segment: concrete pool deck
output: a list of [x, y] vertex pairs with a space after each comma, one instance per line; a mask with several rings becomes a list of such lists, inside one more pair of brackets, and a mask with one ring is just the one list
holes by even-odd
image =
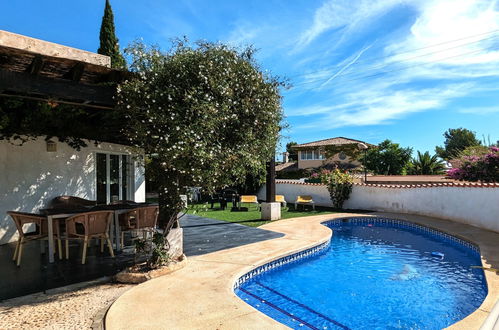
[[[483, 230], [479, 228], [446, 220], [405, 214], [381, 213], [360, 214], [339, 213], [333, 214], [287, 219], [267, 224], [259, 228], [285, 234], [281, 237], [188, 258], [186, 266], [177, 272], [143, 283], [125, 293], [112, 305], [107, 314], [105, 323], [107, 329], [233, 329], [283, 329], [288, 328], [243, 302], [233, 291], [234, 282], [242, 275], [256, 267], [287, 255], [312, 247], [329, 240], [331, 236], [331, 230], [320, 223], [327, 220], [344, 217], [379, 216], [410, 221], [434, 228], [471, 241], [480, 246], [483, 266], [489, 268], [499, 268], [499, 233]], [[485, 270], [489, 293], [483, 303], [475, 312], [448, 328], [453, 329], [478, 329], [488, 316], [499, 296], [499, 274]]]

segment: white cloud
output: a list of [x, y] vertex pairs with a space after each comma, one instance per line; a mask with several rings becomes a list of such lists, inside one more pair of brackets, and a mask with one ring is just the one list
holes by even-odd
[[[410, 30], [410, 34], [399, 43], [394, 43], [385, 48], [386, 54], [393, 54], [404, 52], [405, 54], [391, 58], [389, 62], [396, 62], [408, 57], [415, 57], [408, 62], [419, 63], [438, 62], [443, 65], [458, 65], [485, 64], [499, 61], [499, 51], [489, 49], [499, 43], [499, 12], [496, 8], [496, 1], [470, 0], [441, 0], [437, 1], [424, 1], [419, 8], [420, 14]], [[414, 49], [421, 49], [418, 51], [406, 53]], [[496, 32], [488, 34], [491, 30]]]
[[365, 0], [326, 0], [315, 12], [311, 26], [300, 34], [296, 45], [296, 49], [300, 49], [308, 45], [318, 37], [329, 30], [347, 27], [352, 30], [356, 27], [366, 26], [370, 19], [387, 11], [395, 6], [406, 2], [408, 0], [381, 0], [377, 1]]
[[[298, 89], [304, 89], [311, 93], [321, 93], [323, 101], [301, 108], [295, 108], [286, 113], [290, 116], [317, 116], [318, 120], [298, 127], [325, 130], [338, 127], [387, 124], [412, 113], [444, 108], [457, 99], [497, 89], [491, 86], [489, 81], [480, 80], [499, 76], [499, 13], [497, 1], [451, 0], [424, 0], [407, 3], [417, 10], [418, 15], [407, 34], [398, 40], [389, 40], [384, 52], [386, 56], [401, 54], [393, 57], [383, 57], [371, 62], [359, 60], [352, 71], [344, 70], [333, 76], [335, 81], [330, 84], [323, 84], [336, 70], [330, 69], [305, 76], [301, 85], [296, 83]], [[363, 7], [349, 22], [340, 21], [335, 24], [316, 24], [302, 36], [304, 42], [309, 42], [328, 29], [337, 27], [337, 24], [354, 25], [357, 18], [373, 15], [367, 11], [372, 5], [359, 1]], [[344, 5], [347, 11], [353, 9], [354, 5], [341, 2], [327, 2], [316, 14], [315, 23], [327, 18], [326, 4], [331, 12], [337, 6]], [[486, 107], [455, 110], [462, 113], [487, 114], [499, 112], [498, 108]], [[383, 1], [377, 6], [385, 11], [399, 1]], [[466, 38], [473, 35], [477, 37]]]
[[468, 114], [487, 115], [494, 113], [499, 113], [499, 106], [492, 106], [488, 107], [478, 107], [464, 108], [459, 110], [460, 113]]
[[[381, 125], [415, 112], [426, 111], [439, 108], [446, 105], [452, 100], [458, 97], [464, 96], [469, 91], [475, 88], [473, 84], [456, 84], [438, 88], [417, 89], [411, 88], [407, 88], [389, 92], [385, 89], [378, 89], [376, 85], [369, 89], [353, 92], [347, 95], [347, 101], [334, 106], [312, 107], [301, 109], [302, 114], [306, 113], [309, 115], [318, 115], [318, 120], [296, 127], [296, 129], [311, 128], [318, 130], [326, 130], [339, 127], [350, 126]], [[297, 115], [301, 112], [296, 108], [293, 112]]]
[[256, 27], [250, 26], [246, 24], [240, 23], [235, 29], [230, 32], [227, 38], [227, 42], [235, 46], [242, 46], [254, 43], [255, 40], [261, 35], [262, 31], [262, 27]]
[[334, 74], [328, 79], [323, 83], [322, 83], [320, 87], [323, 87], [339, 75], [351, 66], [355, 64], [365, 51], [366, 51], [374, 44], [368, 45], [370, 46], [365, 47], [359, 51], [357, 55], [353, 56], [355, 57], [345, 65], [341, 67], [341, 69]]

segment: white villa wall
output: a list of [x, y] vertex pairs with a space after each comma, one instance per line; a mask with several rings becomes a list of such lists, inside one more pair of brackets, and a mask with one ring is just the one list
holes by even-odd
[[[52, 198], [61, 195], [71, 195], [94, 200], [96, 199], [96, 165], [95, 161], [97, 152], [131, 154], [131, 151], [122, 145], [106, 143], [95, 144], [89, 141], [88, 146], [77, 151], [64, 143], [57, 142], [57, 152], [47, 152], [45, 138], [38, 138], [21, 146], [13, 145], [6, 141], [0, 141], [0, 245], [16, 238], [16, 231], [13, 222], [5, 213], [10, 210], [29, 212], [36, 212], [41, 208], [45, 207]], [[141, 202], [145, 201], [145, 184], [144, 169], [140, 162], [135, 161], [134, 184], [133, 191], [135, 200]]]
[[[491, 186], [463, 186], [457, 185], [417, 187], [413, 186], [401, 187], [385, 187], [373, 185], [354, 185], [351, 197], [345, 202], [344, 209], [358, 209], [402, 213], [417, 214], [447, 219], [476, 226], [481, 228], [499, 232], [499, 185]], [[298, 195], [311, 195], [318, 206], [332, 206], [326, 186], [310, 184], [278, 183], [276, 187], [276, 194], [284, 195], [287, 203], [293, 203]], [[259, 199], [265, 199], [265, 187], [262, 187], [258, 194]]]

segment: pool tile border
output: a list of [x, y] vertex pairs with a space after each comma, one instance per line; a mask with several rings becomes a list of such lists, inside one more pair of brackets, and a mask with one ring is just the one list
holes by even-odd
[[260, 275], [269, 271], [300, 260], [304, 258], [313, 256], [324, 250], [330, 246], [331, 239], [314, 247], [286, 256], [280, 258], [258, 267], [248, 272], [240, 277], [234, 284], [233, 289], [235, 290], [241, 286], [244, 283]]
[[418, 224], [405, 220], [381, 217], [349, 217], [347, 218], [341, 218], [327, 221], [322, 223], [323, 225], [330, 226], [331, 224], [342, 223], [344, 219], [348, 219], [352, 223], [376, 223], [396, 225], [399, 229], [400, 228], [416, 229], [427, 234], [432, 237], [437, 237], [444, 240], [446, 242], [450, 242], [470, 249], [474, 252], [480, 255], [480, 249], [478, 245], [472, 242], [453, 235], [447, 233], [443, 231], [426, 226]]

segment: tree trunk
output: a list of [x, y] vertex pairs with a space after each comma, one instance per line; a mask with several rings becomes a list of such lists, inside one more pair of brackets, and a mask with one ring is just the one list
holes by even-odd
[[177, 219], [179, 212], [181, 212], [184, 206], [180, 194], [178, 177], [175, 172], [165, 171], [157, 176], [159, 192], [158, 193], [159, 210], [158, 223], [160, 228], [164, 230], [164, 235], [166, 236], [174, 223]]

